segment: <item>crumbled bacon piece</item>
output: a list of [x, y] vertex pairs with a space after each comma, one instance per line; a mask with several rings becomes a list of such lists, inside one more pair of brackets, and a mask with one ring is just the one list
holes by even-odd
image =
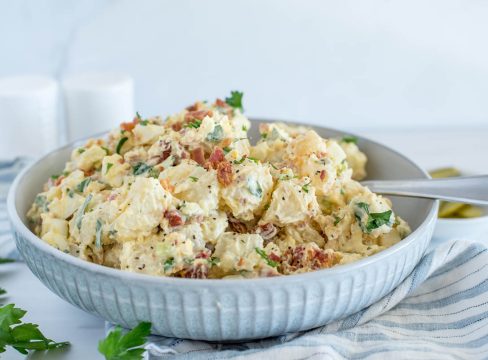
[[135, 117], [132, 122], [124, 122], [120, 124], [120, 128], [126, 131], [132, 131], [139, 122], [139, 118], [137, 117]]
[[247, 233], [248, 231], [246, 224], [239, 220], [235, 218], [231, 215], [228, 215], [229, 225], [230, 229], [234, 232], [241, 233]]
[[207, 116], [213, 116], [213, 112], [210, 110], [197, 110], [195, 111], [188, 111], [185, 115], [185, 122], [191, 122], [195, 120], [202, 120]]
[[182, 124], [179, 122], [172, 124], [171, 127], [174, 131], [179, 132], [182, 128]]
[[272, 238], [276, 235], [278, 231], [275, 226], [271, 223], [261, 225], [256, 229], [256, 233], [261, 235], [261, 236], [264, 240], [268, 240]]
[[217, 164], [217, 176], [218, 182], [224, 186], [227, 186], [232, 183], [233, 179], [233, 172], [231, 163], [227, 161], [224, 161]]
[[186, 110], [190, 112], [193, 111], [197, 111], [199, 108], [199, 103], [198, 102], [194, 103], [194, 104], [187, 107], [186, 106]]
[[61, 183], [65, 178], [66, 177], [62, 175], [60, 176], [54, 181], [54, 185], [57, 186], [61, 184]]
[[215, 147], [214, 151], [213, 151], [208, 160], [208, 164], [207, 167], [210, 168], [216, 169], [218, 164], [224, 161], [225, 159], [225, 154], [223, 150], [219, 147]]
[[190, 158], [198, 163], [198, 164], [203, 166], [205, 163], [205, 157], [203, 148], [199, 147], [197, 147], [191, 151]]
[[281, 258], [277, 255], [275, 253], [271, 252], [268, 256], [269, 259], [276, 262], [280, 262], [281, 260]]
[[222, 140], [221, 144], [222, 148], [229, 147], [232, 143], [232, 138], [226, 138]]
[[325, 180], [326, 176], [326, 172], [325, 170], [321, 170], [320, 174], [320, 178], [323, 182]]
[[303, 244], [292, 249], [286, 251], [282, 259], [282, 265], [286, 273], [291, 273], [299, 269], [316, 270], [330, 267], [337, 263], [341, 258], [335, 253], [324, 250], [317, 247], [310, 247], [306, 248]]
[[218, 107], [224, 108], [229, 106], [226, 102], [218, 98], [217, 98], [215, 102], [215, 106]]
[[183, 219], [179, 213], [178, 211], [172, 210], [170, 211], [166, 211], [164, 215], [166, 219], [167, 218], [168, 219], [170, 226], [179, 226], [183, 224], [184, 223]]

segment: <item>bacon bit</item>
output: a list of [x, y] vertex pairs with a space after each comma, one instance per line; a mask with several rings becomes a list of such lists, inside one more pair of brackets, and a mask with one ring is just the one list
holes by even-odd
[[123, 164], [125, 160], [123, 159], [125, 158], [120, 158], [118, 161], [119, 164]]
[[237, 264], [238, 266], [242, 266], [246, 263], [245, 262], [244, 258], [241, 257], [238, 262]]
[[184, 223], [182, 218], [180, 214], [177, 211], [173, 210], [171, 211], [166, 211], [164, 215], [164, 217], [168, 219], [170, 226], [179, 226], [183, 224]]
[[231, 163], [227, 161], [222, 161], [224, 162], [220, 162], [217, 166], [217, 178], [219, 183], [224, 186], [227, 186], [232, 183], [233, 179], [233, 172]]
[[60, 176], [54, 181], [54, 185], [57, 186], [61, 184], [61, 183], [65, 178], [66, 177], [62, 175]]
[[323, 158], [328, 154], [325, 152], [319, 152], [316, 154], [318, 158]]
[[247, 233], [248, 231], [247, 227], [244, 223], [239, 220], [235, 218], [231, 215], [228, 215], [229, 225], [232, 231], [239, 233]]
[[182, 159], [188, 159], [189, 157], [189, 153], [185, 151], [182, 151], [181, 156]]
[[281, 262], [281, 257], [280, 257], [274, 253], [272, 251], [268, 256], [269, 259], [276, 262]]
[[194, 265], [184, 274], [185, 279], [186, 278], [199, 279], [206, 279], [208, 276], [208, 265], [202, 263], [198, 263]]
[[198, 164], [203, 166], [205, 163], [205, 157], [203, 148], [199, 147], [192, 150], [190, 156], [191, 159], [198, 163]]
[[203, 120], [206, 116], [210, 116], [209, 117], [213, 116], [213, 112], [210, 110], [198, 110], [194, 111], [190, 111], [185, 114], [185, 122], [189, 123], [190, 122], [194, 121], [195, 119], [199, 120]]
[[326, 172], [325, 170], [321, 170], [320, 174], [320, 178], [323, 182], [325, 180], [326, 176]]
[[221, 99], [217, 98], [215, 102], [215, 106], [217, 107], [224, 108], [229, 107], [229, 106], [226, 102]]
[[92, 169], [86, 171], [84, 170], [83, 170], [85, 178], [86, 177], [88, 177], [94, 174], [94, 170]]
[[190, 112], [193, 111], [197, 111], [199, 108], [199, 103], [198, 102], [194, 103], [194, 104], [187, 107], [186, 106], [186, 110]]
[[171, 127], [174, 131], [179, 132], [182, 128], [182, 124], [179, 122], [172, 124]]
[[132, 131], [139, 122], [139, 121], [138, 117], [135, 117], [132, 122], [124, 122], [120, 124], [120, 128], [126, 131]]
[[163, 188], [164, 189], [169, 192], [172, 193], [174, 192], [175, 188], [170, 182], [168, 179], [160, 179], [159, 181], [161, 185]]
[[213, 151], [208, 160], [208, 165], [206, 166], [210, 168], [216, 169], [219, 163], [223, 162], [225, 159], [225, 154], [221, 147], [215, 147], [214, 151]]
[[264, 240], [268, 240], [272, 238], [276, 235], [278, 231], [275, 226], [271, 223], [267, 223], [259, 226], [256, 231], [257, 234], [261, 235], [261, 236]]

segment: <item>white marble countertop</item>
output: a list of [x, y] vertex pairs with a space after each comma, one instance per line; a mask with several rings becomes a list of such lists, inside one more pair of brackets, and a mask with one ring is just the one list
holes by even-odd
[[[69, 350], [51, 352], [46, 354], [38, 353], [30, 356], [31, 359], [68, 359], [72, 360], [97, 359], [102, 358], [97, 349], [98, 341], [104, 337], [104, 321], [84, 312], [62, 300], [52, 293], [21, 263], [3, 265], [7, 271], [1, 273], [2, 287], [6, 289], [10, 295], [8, 301], [28, 311], [25, 320], [39, 324], [41, 329], [46, 336], [57, 341], [70, 341], [72, 345]], [[488, 128], [474, 128], [470, 129], [430, 130], [415, 131], [411, 130], [355, 131], [365, 136], [390, 146], [400, 151], [427, 169], [445, 166], [454, 166], [475, 173], [488, 173], [488, 162], [486, 158], [488, 151]], [[22, 355], [10, 349], [5, 354], [5, 358], [12, 359], [23, 359]]]

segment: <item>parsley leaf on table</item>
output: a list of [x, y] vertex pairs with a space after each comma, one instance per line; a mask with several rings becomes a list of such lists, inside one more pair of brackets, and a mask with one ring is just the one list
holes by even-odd
[[147, 337], [150, 333], [151, 329], [151, 322], [141, 322], [137, 327], [122, 335], [122, 328], [117, 327], [107, 335], [105, 339], [100, 341], [98, 347], [99, 352], [105, 356], [106, 360], [137, 360], [142, 359], [142, 356], [145, 351], [144, 346]]
[[23, 354], [28, 354], [28, 350], [47, 350], [60, 348], [69, 345], [69, 342], [60, 342], [58, 343], [45, 337], [39, 329], [38, 325], [30, 323], [22, 323], [21, 319], [26, 313], [26, 311], [16, 307], [13, 303], [0, 307], [0, 353], [5, 352], [6, 350], [6, 346], [10, 346]]

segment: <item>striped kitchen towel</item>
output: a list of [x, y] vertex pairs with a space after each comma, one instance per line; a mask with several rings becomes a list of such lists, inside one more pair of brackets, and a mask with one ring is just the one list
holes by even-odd
[[[451, 240], [428, 252], [410, 275], [394, 290], [378, 302], [363, 310], [344, 319], [314, 330], [246, 343], [222, 344], [152, 336], [146, 346], [146, 360], [169, 359], [335, 359], [488, 359], [488, 253], [485, 244], [461, 240]], [[114, 327], [107, 323], [107, 332]]]
[[15, 177], [26, 164], [28, 164], [29, 160], [23, 158], [19, 158], [11, 161], [0, 161], [0, 257], [5, 257], [19, 259], [16, 249], [8, 218], [6, 201], [9, 187]]

